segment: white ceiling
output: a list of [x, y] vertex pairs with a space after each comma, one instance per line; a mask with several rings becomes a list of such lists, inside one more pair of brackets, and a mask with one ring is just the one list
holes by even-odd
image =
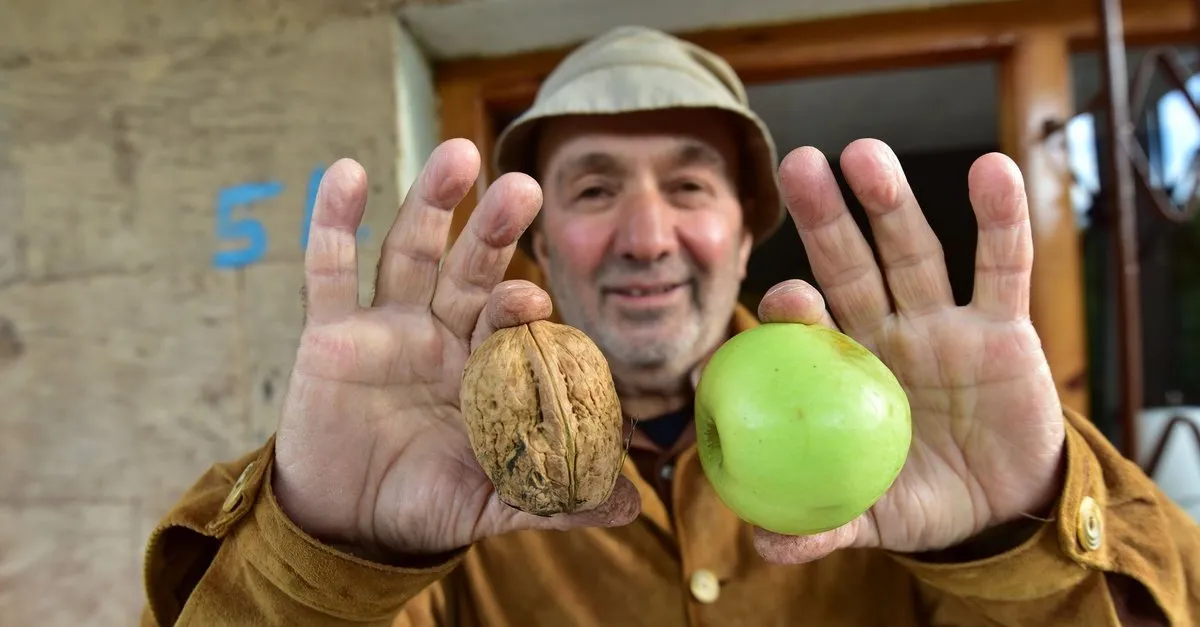
[[600, 34], [614, 27], [634, 23], [671, 32], [681, 32], [816, 19], [863, 13], [927, 8], [998, 0], [566, 0], [421, 0], [402, 4], [398, 11], [401, 20], [430, 57], [436, 60], [496, 56], [567, 46]]

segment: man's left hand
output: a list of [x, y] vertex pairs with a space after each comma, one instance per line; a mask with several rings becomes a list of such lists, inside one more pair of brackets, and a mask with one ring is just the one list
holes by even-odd
[[1028, 312], [1033, 251], [1026, 195], [1018, 166], [1002, 154], [979, 157], [969, 173], [970, 200], [979, 226], [972, 302], [959, 307], [954, 301], [941, 246], [925, 218], [891, 149], [876, 140], [861, 140], [849, 145], [840, 158], [845, 178], [868, 214], [881, 265], [848, 210], [827, 161], [818, 150], [803, 147], [790, 153], [779, 168], [782, 190], [824, 298], [811, 286], [799, 281], [783, 282], [765, 295], [758, 311], [762, 320], [831, 325], [865, 345], [893, 371], [909, 397], [914, 435], [906, 465], [888, 492], [866, 514], [833, 531], [806, 537], [783, 536], [757, 529], [756, 546], [763, 557], [779, 563], [808, 562], [843, 547], [875, 547], [903, 553], [938, 551], [967, 541], [990, 529], [1028, 517], [1047, 516], [1061, 489], [1065, 434], [1062, 409], [1046, 358]]

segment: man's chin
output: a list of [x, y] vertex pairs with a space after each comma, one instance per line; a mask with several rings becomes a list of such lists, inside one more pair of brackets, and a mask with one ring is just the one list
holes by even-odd
[[625, 329], [631, 332], [647, 329], [653, 330], [661, 326], [669, 326], [672, 320], [677, 320], [681, 314], [679, 307], [673, 306], [649, 307], [626, 307], [616, 306], [612, 308], [613, 313], [612, 317], [616, 320], [616, 327]]
[[628, 365], [646, 368], [657, 368], [681, 360], [694, 349], [695, 342], [690, 333], [668, 332], [663, 329], [647, 326], [626, 326], [606, 332], [610, 341], [612, 357]]

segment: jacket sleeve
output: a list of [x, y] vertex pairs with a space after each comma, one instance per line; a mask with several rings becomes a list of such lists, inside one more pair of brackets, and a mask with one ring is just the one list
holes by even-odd
[[1072, 412], [1066, 412], [1066, 467], [1064, 487], [1049, 522], [1040, 523], [1029, 537], [1009, 551], [968, 561], [937, 562], [894, 555], [917, 579], [919, 592], [933, 624], [1038, 627], [1056, 625], [1072, 625], [1137, 627], [1153, 625], [1176, 627], [1200, 625], [1200, 526], [1166, 496], [1140, 468], [1120, 454], [1088, 420]]
[[262, 448], [234, 462], [215, 465], [192, 486], [152, 532], [145, 551], [144, 578], [146, 601], [141, 620], [142, 627], [165, 627], [169, 625], [239, 625], [374, 626], [423, 627], [444, 624], [451, 584], [447, 575], [460, 563], [465, 550], [422, 562], [386, 565], [360, 559], [317, 541], [298, 528], [280, 509], [271, 487], [274, 444], [274, 437]]

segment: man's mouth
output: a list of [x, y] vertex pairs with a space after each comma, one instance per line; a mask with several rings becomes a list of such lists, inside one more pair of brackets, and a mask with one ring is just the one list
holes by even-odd
[[681, 282], [650, 284], [633, 284], [608, 287], [604, 289], [605, 293], [611, 294], [627, 298], [642, 298], [665, 295], [685, 287], [690, 283], [686, 282]]

